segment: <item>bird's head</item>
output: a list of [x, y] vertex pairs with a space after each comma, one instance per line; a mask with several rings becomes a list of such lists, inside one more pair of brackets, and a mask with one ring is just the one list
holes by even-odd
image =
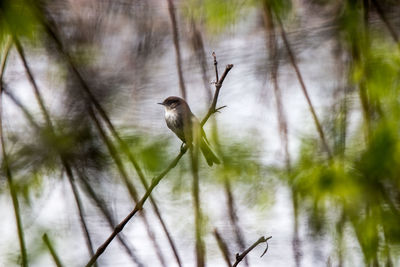
[[182, 99], [182, 98], [174, 96], [171, 96], [167, 98], [161, 103], [157, 103], [161, 105], [162, 105], [168, 110], [175, 109], [186, 104], [185, 100]]

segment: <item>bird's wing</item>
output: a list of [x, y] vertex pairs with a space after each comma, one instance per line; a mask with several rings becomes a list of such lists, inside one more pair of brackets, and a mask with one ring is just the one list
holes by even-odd
[[201, 136], [209, 146], [209, 142], [208, 140], [205, 132], [198, 119], [195, 115], [192, 114], [192, 121], [193, 127], [198, 127], [196, 128], [201, 130], [200, 131]]
[[201, 128], [201, 132], [202, 136], [207, 144], [209, 145], [210, 144], [208, 140], [204, 130], [202, 126]]

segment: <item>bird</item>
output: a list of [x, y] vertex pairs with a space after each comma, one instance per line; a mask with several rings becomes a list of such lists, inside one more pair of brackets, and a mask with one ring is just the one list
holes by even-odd
[[[194, 144], [200, 143], [200, 149], [209, 166], [211, 166], [215, 163], [216, 164], [220, 164], [220, 161], [210, 147], [206, 135], [197, 118], [191, 111], [189, 106], [185, 100], [179, 97], [175, 96], [171, 96], [166, 98], [163, 102], [157, 104], [163, 105], [165, 109], [165, 120], [168, 128], [174, 132], [177, 136], [181, 140], [190, 147]], [[196, 136], [198, 137], [196, 140]]]

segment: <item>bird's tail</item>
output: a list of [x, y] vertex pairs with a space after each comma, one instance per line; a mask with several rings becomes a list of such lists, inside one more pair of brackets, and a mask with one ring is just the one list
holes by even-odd
[[218, 158], [205, 141], [203, 138], [200, 143], [200, 148], [202, 152], [202, 153], [206, 160], [208, 165], [211, 166], [214, 164], [212, 163], [219, 164], [220, 164], [220, 160]]

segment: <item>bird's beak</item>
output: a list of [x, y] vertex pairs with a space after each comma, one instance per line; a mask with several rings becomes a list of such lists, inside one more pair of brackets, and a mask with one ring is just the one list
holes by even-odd
[[163, 105], [164, 105], [164, 103], [158, 103], [156, 104]]

